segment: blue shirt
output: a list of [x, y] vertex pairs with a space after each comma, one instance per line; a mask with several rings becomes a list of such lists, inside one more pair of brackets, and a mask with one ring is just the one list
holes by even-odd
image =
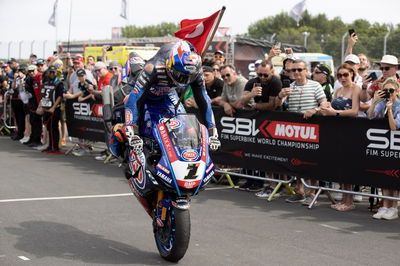
[[[396, 99], [392, 106], [393, 114], [394, 119], [396, 123], [396, 128], [399, 129], [400, 129], [400, 99]], [[374, 117], [372, 118], [384, 118], [385, 116], [386, 105], [386, 101], [381, 101], [375, 106], [374, 113]]]

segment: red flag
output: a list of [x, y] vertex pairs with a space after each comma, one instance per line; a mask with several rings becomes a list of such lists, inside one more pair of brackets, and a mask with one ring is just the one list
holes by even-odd
[[218, 25], [214, 26], [216, 22], [220, 22], [217, 19], [222, 10], [220, 10], [210, 16], [202, 19], [194, 19], [192, 20], [188, 19], [182, 20], [180, 24], [181, 28], [179, 31], [175, 32], [175, 36], [181, 39], [186, 40], [193, 44], [199, 55], [203, 54], [209, 36], [212, 29]]

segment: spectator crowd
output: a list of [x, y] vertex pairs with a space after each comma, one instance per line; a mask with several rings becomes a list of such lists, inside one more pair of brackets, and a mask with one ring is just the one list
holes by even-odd
[[[286, 49], [282, 72], [278, 72], [272, 62], [272, 58], [282, 53], [281, 47], [272, 47], [269, 53], [263, 58], [255, 58], [255, 76], [245, 78], [236, 69], [234, 65], [226, 64], [224, 51], [215, 51], [213, 59], [205, 62], [202, 68], [207, 92], [213, 105], [222, 107], [226, 115], [235, 117], [235, 112], [241, 109], [265, 111], [276, 110], [301, 113], [306, 120], [314, 115], [364, 117], [372, 119], [387, 117], [388, 127], [392, 131], [400, 129], [400, 92], [399, 62], [395, 56], [385, 54], [377, 64], [383, 74], [379, 77], [374, 77], [370, 72], [372, 64], [364, 53], [356, 55], [351, 52], [359, 39], [354, 32], [349, 38], [344, 61], [338, 67], [335, 72], [326, 64], [311, 66], [305, 61], [297, 59], [291, 49]], [[68, 53], [60, 55], [56, 53], [46, 59], [38, 59], [33, 53], [27, 62], [22, 63], [12, 58], [6, 62], [1, 62], [0, 75], [0, 102], [5, 102], [5, 92], [10, 97], [14, 123], [17, 127], [10, 138], [47, 154], [62, 154], [61, 149], [67, 142], [67, 133], [64, 99], [77, 99], [78, 102], [91, 100], [102, 99], [106, 85], [110, 86], [114, 92], [124, 87], [126, 81], [122, 80], [122, 66], [116, 61], [107, 61], [105, 48], [102, 58], [88, 57], [85, 64], [83, 56], [79, 54], [72, 56]], [[238, 189], [255, 192], [257, 197], [268, 198], [274, 189], [274, 184], [248, 178]], [[398, 218], [397, 201], [383, 200], [378, 206], [373, 218], [390, 220]], [[315, 198], [315, 192], [306, 190], [303, 184], [297, 179], [295, 186], [295, 194], [285, 199], [289, 203], [300, 202], [307, 206]], [[337, 211], [349, 211], [355, 208], [355, 203], [361, 198], [348, 194], [342, 194], [340, 202], [330, 206]], [[91, 154], [91, 143], [83, 139], [78, 142], [78, 148], [72, 152], [76, 156]], [[189, 88], [183, 97], [185, 108], [196, 111], [197, 105]], [[349, 184], [337, 184], [344, 190], [360, 191], [360, 187]], [[382, 195], [398, 197], [398, 190], [382, 189]], [[104, 160], [110, 155], [106, 149], [95, 159]], [[256, 173], [261, 176], [272, 176], [273, 173]], [[250, 169], [243, 169], [244, 173], [255, 173]], [[317, 180], [307, 180], [313, 185], [317, 184]], [[289, 178], [279, 174], [276, 178], [285, 179]]]

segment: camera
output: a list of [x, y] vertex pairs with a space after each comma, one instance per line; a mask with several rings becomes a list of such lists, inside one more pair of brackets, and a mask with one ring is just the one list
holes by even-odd
[[392, 89], [385, 89], [381, 91], [383, 91], [383, 95], [382, 98], [387, 99], [385, 100], [389, 99], [391, 94], [394, 93], [394, 89], [390, 88]]

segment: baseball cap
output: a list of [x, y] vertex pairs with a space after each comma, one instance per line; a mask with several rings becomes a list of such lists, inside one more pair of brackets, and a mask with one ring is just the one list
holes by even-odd
[[396, 57], [392, 55], [384, 55], [379, 63], [376, 63], [380, 65], [380, 64], [385, 63], [383, 64], [395, 65], [399, 65], [397, 57]]
[[25, 71], [27, 69], [27, 65], [26, 64], [22, 64], [20, 65], [19, 66], [18, 71]]
[[218, 50], [213, 53], [215, 54], [219, 54], [224, 56], [224, 52], [222, 50]]
[[84, 60], [82, 56], [80, 55], [76, 55], [74, 59], [73, 58], [73, 63], [78, 62], [84, 62]]
[[104, 62], [99, 61], [98, 63], [97, 61], [94, 67], [95, 69], [99, 69], [106, 68], [106, 66]]
[[61, 67], [62, 65], [63, 67], [63, 62], [59, 59], [57, 59], [51, 64], [57, 68]]
[[345, 64], [346, 62], [350, 62], [354, 64], [360, 64], [360, 60], [357, 55], [353, 54], [350, 54], [346, 56], [344, 60]]
[[37, 59], [36, 61], [36, 65], [44, 65], [45, 63], [43, 59]]
[[261, 64], [263, 60], [259, 59], [260, 60], [256, 60], [254, 64], [255, 66], [256, 67], [257, 67]]
[[29, 65], [27, 69], [29, 71], [33, 71], [37, 69], [38, 68], [34, 65]]
[[111, 61], [109, 64], [109, 68], [115, 67], [119, 67], [122, 66], [118, 63], [120, 62], [118, 62], [114, 60], [115, 61]]
[[213, 68], [209, 66], [204, 66], [202, 67], [203, 71], [204, 72], [213, 72]]
[[86, 75], [86, 71], [83, 69], [79, 69], [80, 70], [77, 70], [76, 74], [78, 75], [76, 76], [81, 76]]
[[331, 68], [326, 64], [320, 64], [315, 67], [317, 68], [324, 74], [328, 76], [332, 73]]
[[48, 69], [49, 72], [57, 72], [57, 68], [54, 66], [50, 66]]

